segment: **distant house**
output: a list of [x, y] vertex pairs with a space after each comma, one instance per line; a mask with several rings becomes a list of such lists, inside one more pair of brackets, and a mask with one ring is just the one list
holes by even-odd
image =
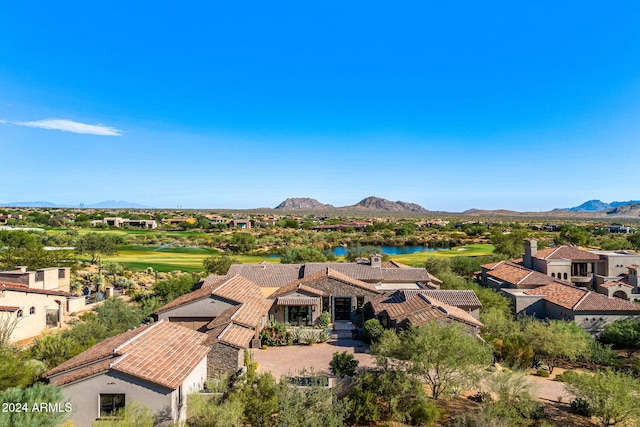
[[19, 342], [40, 336], [46, 330], [60, 327], [64, 321], [64, 313], [79, 311], [85, 306], [85, 298], [69, 292], [69, 283], [70, 271], [68, 267], [61, 268], [57, 267], [28, 271], [24, 266], [15, 270], [0, 272], [0, 317], [6, 320], [14, 319], [15, 326], [9, 342]]
[[247, 219], [235, 219], [228, 221], [228, 223], [227, 224], [229, 228], [242, 229], [247, 229], [245, 230], [251, 229], [251, 221]]
[[115, 227], [119, 228], [125, 226], [148, 229], [157, 229], [157, 223], [155, 220], [145, 219], [132, 219], [117, 217], [108, 217], [101, 220], [97, 220], [91, 221], [91, 225], [95, 226], [99, 224], [104, 223], [111, 227]]
[[150, 408], [158, 422], [178, 423], [186, 420], [187, 395], [202, 390], [207, 376], [207, 355], [210, 350], [204, 343], [206, 335], [173, 323], [160, 321], [114, 336], [103, 341], [45, 373], [50, 383], [62, 387], [65, 398], [70, 400], [74, 409], [70, 418], [76, 426], [91, 426], [95, 420], [112, 419], [115, 411], [135, 401]]

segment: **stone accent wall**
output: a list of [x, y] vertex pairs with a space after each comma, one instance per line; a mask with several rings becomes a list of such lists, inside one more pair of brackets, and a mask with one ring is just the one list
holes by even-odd
[[211, 345], [211, 350], [207, 357], [207, 375], [210, 379], [220, 374], [225, 373], [232, 374], [238, 371], [242, 367], [244, 350], [240, 349], [218, 342]]

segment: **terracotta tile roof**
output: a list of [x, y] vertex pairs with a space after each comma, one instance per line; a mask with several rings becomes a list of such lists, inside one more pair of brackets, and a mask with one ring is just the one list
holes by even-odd
[[294, 292], [299, 291], [310, 294], [320, 296], [324, 295], [323, 291], [303, 284], [299, 281], [295, 281], [278, 289], [277, 291], [270, 295], [270, 298], [280, 297]]
[[538, 250], [534, 257], [536, 258], [548, 260], [553, 259], [568, 259], [578, 261], [584, 260], [585, 261], [595, 261], [600, 260], [599, 255], [571, 246], [562, 245], [558, 247]]
[[402, 290], [406, 299], [409, 299], [416, 295], [421, 294], [425, 295], [430, 298], [433, 298], [448, 305], [468, 309], [474, 309], [482, 307], [482, 304], [473, 290]]
[[264, 299], [262, 292], [257, 284], [239, 275], [234, 275], [234, 276], [211, 287], [207, 287], [206, 289], [211, 289], [211, 294], [225, 299], [239, 303], [244, 303], [252, 301], [255, 299]]
[[254, 283], [238, 275], [230, 277], [224, 276], [223, 280], [214, 282], [206, 282], [198, 289], [179, 297], [158, 309], [154, 313], [160, 313], [179, 306], [201, 299], [209, 297], [212, 295], [238, 303], [242, 303], [252, 301], [256, 299], [265, 300], [260, 288]]
[[300, 264], [233, 264], [230, 268], [227, 274], [231, 276], [237, 274], [242, 276], [262, 287], [280, 287], [298, 279], [301, 277], [300, 272], [302, 265]]
[[0, 311], [9, 311], [13, 312], [19, 310], [20, 308], [21, 307], [11, 306], [0, 306]]
[[524, 291], [525, 294], [530, 295], [543, 295], [544, 299], [556, 305], [569, 309], [573, 309], [575, 305], [579, 303], [582, 298], [584, 298], [588, 291], [571, 285], [555, 281], [548, 285]]
[[426, 269], [422, 268], [381, 268], [382, 276], [382, 282], [430, 282], [430, 277]]
[[276, 304], [280, 306], [319, 306], [321, 303], [321, 298], [307, 297], [278, 297], [276, 300]]
[[506, 261], [497, 261], [499, 262], [495, 262], [484, 264], [482, 264], [481, 267], [488, 270], [491, 270], [497, 266], [502, 264]]
[[153, 324], [146, 325], [105, 340], [46, 373], [52, 383], [62, 385], [108, 370], [118, 371], [175, 390], [211, 350], [203, 344], [207, 335], [170, 322], [161, 321]]
[[208, 298], [211, 294], [211, 290], [207, 287], [203, 287], [186, 294], [181, 296], [166, 304], [155, 311], [155, 313], [160, 313], [182, 305], [201, 299]]
[[640, 305], [635, 304], [621, 298], [611, 297], [611, 298], [601, 294], [593, 292], [589, 292], [585, 297], [573, 310], [577, 312], [597, 312], [601, 311], [610, 312], [634, 312], [634, 314], [640, 314]]
[[69, 297], [76, 296], [75, 294], [68, 292], [52, 290], [45, 290], [41, 289], [31, 288], [26, 285], [19, 284], [7, 283], [2, 282], [0, 285], [0, 290], [15, 291], [31, 293], [42, 294], [54, 295], [58, 296]]
[[234, 323], [238, 323], [248, 327], [257, 328], [261, 319], [267, 315], [273, 304], [272, 300], [261, 297], [259, 298], [255, 298], [255, 299], [242, 304], [241, 306], [231, 317]]
[[[546, 285], [554, 281], [554, 279], [542, 273], [532, 270], [511, 262], [501, 261], [502, 262], [482, 265], [487, 269], [487, 275], [501, 281], [509, 283], [517, 287], [534, 286], [541, 286]], [[491, 269], [487, 267], [491, 265]]]
[[249, 344], [255, 335], [255, 331], [251, 329], [243, 327], [234, 323], [230, 323], [222, 332], [218, 337], [217, 336], [218, 341], [228, 344], [237, 348], [245, 348], [249, 347]]
[[406, 320], [415, 325], [418, 325], [432, 319], [444, 317], [449, 317], [455, 320], [474, 326], [482, 327], [482, 323], [465, 311], [459, 308], [444, 303], [434, 298], [418, 293], [407, 299], [408, 294], [403, 291], [398, 291], [390, 296], [379, 298], [370, 302], [377, 316], [385, 312], [389, 318], [399, 324]]
[[118, 347], [128, 340], [134, 337], [154, 324], [148, 324], [106, 339], [100, 342], [81, 353], [45, 373], [45, 376], [49, 376], [94, 362], [105, 358], [109, 358], [113, 356], [113, 349]]
[[626, 287], [633, 289], [633, 286], [621, 281], [610, 281], [603, 284], [597, 286], [604, 288], [609, 288], [617, 286], [621, 286]]
[[640, 306], [620, 298], [610, 297], [556, 281], [549, 285], [523, 292], [529, 295], [543, 295], [544, 299], [552, 303], [572, 310], [576, 312], [627, 312], [640, 313]]

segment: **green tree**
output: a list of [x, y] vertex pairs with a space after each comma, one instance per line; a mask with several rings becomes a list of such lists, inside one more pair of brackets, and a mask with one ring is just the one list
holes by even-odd
[[439, 278], [442, 274], [447, 273], [451, 273], [451, 262], [449, 258], [445, 258], [433, 256], [427, 256], [425, 263], [425, 269], [431, 274]]
[[[15, 387], [9, 388], [0, 394], [0, 407], [4, 404], [20, 404], [27, 411], [0, 411], [0, 425], [10, 427], [57, 427], [70, 415], [69, 413], [72, 409], [71, 403], [62, 401], [64, 398], [62, 389], [53, 385], [45, 385], [41, 383], [37, 383], [32, 386], [25, 388]], [[33, 410], [35, 404], [39, 408], [41, 404], [47, 404], [50, 403], [54, 404], [59, 403], [61, 411], [39, 411]]]
[[354, 376], [358, 368], [359, 362], [352, 353], [344, 351], [343, 353], [335, 352], [332, 357], [332, 359], [329, 364], [331, 373], [332, 372], [333, 375], [337, 375], [342, 378], [346, 376], [350, 377]]
[[237, 259], [231, 257], [225, 254], [221, 255], [215, 255], [208, 257], [203, 260], [203, 266], [205, 270], [208, 274], [222, 275], [226, 275], [231, 265], [240, 263]]
[[173, 274], [163, 280], [159, 280], [152, 288], [153, 295], [159, 298], [166, 303], [169, 302], [178, 297], [194, 290], [196, 285], [199, 280], [199, 276], [186, 273], [181, 274]]
[[546, 322], [533, 320], [528, 320], [524, 328], [524, 334], [531, 345], [536, 355], [546, 364], [549, 369], [549, 373], [553, 373], [554, 369], [560, 360], [565, 360], [574, 361], [579, 357], [589, 352], [589, 343], [592, 338], [589, 334], [579, 327], [575, 322], [555, 321], [550, 321]]
[[229, 249], [233, 252], [240, 253], [244, 253], [248, 252], [257, 248], [257, 239], [253, 234], [244, 232], [235, 232], [232, 236], [229, 245]]
[[283, 264], [301, 264], [311, 262], [323, 262], [327, 261], [327, 259], [323, 252], [314, 247], [299, 247], [297, 248], [292, 248], [287, 250], [282, 254], [280, 262]]
[[495, 246], [495, 253], [503, 254], [511, 258], [519, 258], [523, 252], [523, 241], [528, 235], [527, 230], [520, 228], [514, 228], [508, 233], [503, 232], [502, 230], [497, 228], [492, 230], [490, 237], [490, 242]]
[[368, 258], [374, 254], [381, 254], [383, 261], [389, 261], [389, 256], [385, 254], [382, 254], [382, 251], [380, 247], [368, 246], [361, 246], [359, 245], [347, 247], [345, 258], [345, 261], [352, 262], [360, 258]]
[[640, 232], [636, 232], [626, 237], [628, 241], [635, 250], [640, 250]]
[[372, 347], [371, 351], [376, 357], [377, 363], [384, 367], [393, 364], [395, 360], [400, 361], [400, 367], [425, 380], [431, 390], [431, 394], [434, 399], [438, 399], [442, 394], [455, 394], [463, 388], [475, 383], [479, 380], [481, 368], [491, 362], [492, 358], [490, 349], [467, 331], [461, 324], [432, 321], [396, 334], [391, 331], [386, 331], [380, 338], [377, 344]]
[[0, 392], [12, 387], [26, 387], [38, 380], [40, 374], [44, 372], [45, 367], [43, 363], [37, 360], [31, 359], [28, 352], [12, 347], [2, 347], [0, 350]]
[[248, 375], [247, 381], [236, 387], [230, 394], [230, 400], [239, 399], [242, 403], [244, 410], [243, 418], [245, 423], [257, 427], [265, 427], [271, 425], [275, 416], [278, 412], [279, 408], [278, 393], [279, 395], [279, 385], [270, 373], [262, 373]]
[[241, 399], [228, 399], [223, 401], [222, 398], [210, 400], [202, 398], [202, 395], [194, 394], [189, 397], [188, 406], [189, 404], [189, 416], [187, 420], [187, 425], [191, 427], [243, 427], [244, 407]]
[[538, 406], [536, 399], [532, 391], [532, 386], [523, 374], [515, 374], [505, 371], [490, 376], [487, 380], [487, 384], [490, 391], [496, 396], [496, 400], [490, 403], [487, 408], [490, 413], [507, 423], [510, 427], [522, 424], [522, 418], [531, 418]]
[[632, 423], [637, 426], [640, 421], [640, 407], [637, 403], [640, 396], [640, 381], [627, 374], [610, 370], [596, 372], [593, 376], [589, 374], [578, 375], [571, 379], [567, 385], [568, 389], [578, 398], [587, 402], [594, 416], [600, 418], [603, 426], [610, 426], [618, 424]]
[[629, 319], [621, 319], [605, 325], [603, 330], [598, 339], [603, 343], [613, 344], [616, 347], [625, 349], [627, 353], [627, 357], [631, 357], [635, 351], [640, 347], [640, 324], [636, 321]]
[[110, 336], [116, 335], [134, 328], [140, 326], [143, 316], [137, 305], [126, 302], [119, 298], [109, 298], [96, 308], [96, 322], [105, 327]]
[[284, 383], [280, 388], [278, 394], [278, 400], [279, 404], [278, 415], [275, 419], [275, 426], [282, 427], [295, 426], [318, 427], [342, 427], [348, 412], [348, 407], [346, 403], [335, 398], [329, 389], [317, 386], [308, 387], [303, 389], [296, 387], [281, 380], [281, 384]]
[[94, 264], [103, 256], [107, 256], [116, 255], [118, 251], [118, 245], [124, 243], [122, 238], [114, 235], [106, 234], [100, 234], [95, 232], [91, 232], [76, 239], [76, 251], [80, 254], [89, 254], [91, 258], [91, 263]]

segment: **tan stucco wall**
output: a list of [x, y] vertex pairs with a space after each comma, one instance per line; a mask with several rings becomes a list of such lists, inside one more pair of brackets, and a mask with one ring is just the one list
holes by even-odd
[[[66, 303], [66, 298], [62, 296], [57, 296], [24, 292], [5, 290], [4, 296], [0, 297], [0, 305], [5, 306], [14, 306], [19, 307], [22, 311], [23, 315], [17, 324], [11, 339], [12, 342], [19, 341], [38, 336], [46, 329], [46, 309], [58, 310], [59, 306], [56, 301], [60, 301], [64, 310]], [[16, 312], [6, 312], [1, 315], [9, 315], [16, 316]], [[35, 308], [35, 314], [31, 315], [30, 310], [31, 306]]]

